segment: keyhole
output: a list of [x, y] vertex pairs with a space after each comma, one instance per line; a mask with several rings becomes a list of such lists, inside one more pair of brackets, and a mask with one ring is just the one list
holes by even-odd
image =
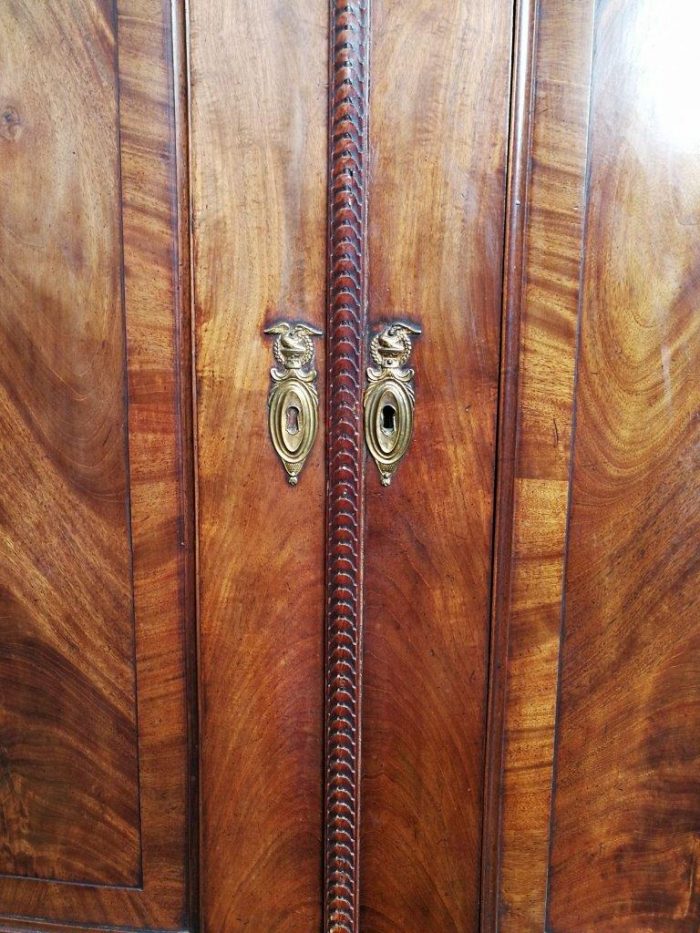
[[300, 426], [300, 411], [298, 407], [294, 406], [289, 406], [286, 411], [286, 429], [288, 434], [293, 435], [299, 434]]
[[396, 429], [396, 409], [391, 405], [387, 404], [382, 407], [381, 416], [381, 424], [382, 432], [387, 435], [390, 435], [394, 433]]

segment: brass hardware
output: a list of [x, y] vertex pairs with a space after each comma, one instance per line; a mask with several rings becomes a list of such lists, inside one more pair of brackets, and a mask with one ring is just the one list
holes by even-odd
[[272, 384], [268, 401], [270, 434], [273, 445], [285, 468], [290, 486], [298, 484], [298, 477], [313, 446], [318, 430], [318, 396], [316, 385], [317, 372], [314, 367], [314, 357], [313, 336], [321, 336], [322, 332], [306, 324], [293, 324], [283, 322], [265, 330], [266, 334], [278, 335], [272, 348], [278, 367], [271, 369]]
[[376, 367], [368, 366], [367, 373], [368, 384], [364, 397], [364, 422], [366, 443], [380, 473], [382, 485], [388, 486], [401, 460], [407, 452], [412, 437], [415, 396], [413, 383], [414, 369], [404, 368], [412, 351], [412, 335], [421, 334], [420, 328], [400, 322], [386, 327], [372, 339], [370, 346], [371, 355]]

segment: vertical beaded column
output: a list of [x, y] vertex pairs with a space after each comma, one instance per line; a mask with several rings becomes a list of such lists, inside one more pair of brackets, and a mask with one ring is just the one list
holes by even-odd
[[362, 436], [363, 347], [366, 312], [365, 250], [366, 234], [366, 208], [365, 185], [367, 132], [368, 0], [331, 0], [330, 144], [328, 346], [328, 484], [326, 652], [325, 914], [325, 933], [356, 933], [358, 926], [358, 857], [362, 600], [363, 453]]

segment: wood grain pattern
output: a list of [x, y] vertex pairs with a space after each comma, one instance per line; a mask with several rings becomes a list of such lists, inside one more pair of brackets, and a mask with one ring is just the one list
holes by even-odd
[[[202, 729], [203, 910], [210, 933], [233, 930], [296, 931], [322, 927], [323, 699], [325, 432], [321, 430], [296, 487], [290, 487], [267, 434], [267, 398], [273, 350], [263, 328], [280, 319], [303, 321], [324, 329], [326, 288], [327, 174], [328, 4], [320, 0], [293, 6], [284, 2], [193, 0], [191, 7], [192, 171], [198, 401], [199, 524]], [[317, 341], [317, 370], [326, 372], [322, 341]]]
[[520, 95], [514, 98], [513, 150], [509, 198], [510, 222], [505, 301], [508, 334], [499, 456], [499, 513], [495, 572], [490, 735], [490, 801], [495, 813], [487, 814], [483, 929], [510, 931], [543, 930], [548, 866], [561, 610], [568, 499], [577, 312], [580, 291], [593, 16], [592, 4], [572, 4], [562, 0], [541, 0], [520, 6], [521, 41], [526, 43]]
[[[0, 872], [76, 882], [137, 885], [140, 873], [140, 833], [133, 639], [133, 613], [125, 393], [124, 309], [122, 305], [117, 83], [114, 24], [110, 4], [80, 3], [73, 20], [60, 6], [48, 17], [39, 4], [3, 5], [5, 114], [14, 113], [13, 129], [4, 136], [2, 331], [3, 543], [2, 566], [2, 696], [3, 844], [0, 848]], [[71, 132], [53, 133], [69, 109], [73, 112]], [[95, 79], [84, 81], [85, 58]], [[77, 155], [75, 138], [83, 139], [83, 151]]]
[[521, 0], [515, 7], [509, 131], [503, 277], [503, 311], [502, 315], [494, 510], [491, 634], [489, 648], [489, 665], [482, 842], [480, 929], [489, 930], [497, 926], [497, 891], [501, 851], [501, 826], [502, 764], [505, 730], [504, 709], [507, 685], [503, 663], [508, 649], [510, 601], [513, 566], [511, 557], [514, 513], [513, 508], [516, 472], [517, 414], [525, 245], [534, 87], [534, 57], [537, 28], [537, 0]]
[[361, 927], [366, 933], [476, 930], [478, 918], [494, 459], [499, 346], [507, 126], [512, 28], [512, 3], [374, 0], [372, 18], [372, 80], [370, 97], [369, 268], [371, 327], [404, 318], [422, 327], [411, 361], [416, 371], [415, 432], [410, 450], [389, 487], [381, 487], [376, 469], [367, 474], [361, 845]]
[[324, 924], [329, 933], [356, 933], [358, 920], [358, 877], [359, 781], [361, 754], [360, 706], [361, 686], [364, 456], [362, 445], [363, 343], [366, 320], [366, 176], [368, 65], [368, 3], [337, 0], [333, 3], [330, 30], [331, 74], [329, 196], [328, 419], [328, 471], [326, 657], [325, 893]]
[[699, 132], [693, 79], [698, 67], [694, 39], [700, 20], [696, 5], [681, 4], [672, 18], [661, 0], [645, 0], [631, 6], [619, 0], [605, 0], [596, 5], [587, 220], [575, 440], [557, 752], [548, 926], [552, 931], [615, 930], [696, 931], [700, 924], [697, 871], [700, 823], [700, 644], [699, 583], [700, 497], [698, 461], [700, 242]]
[[178, 231], [171, 12], [169, 2], [144, 8], [138, 0], [110, 3], [12, 1], [2, 6], [3, 60], [0, 79], [3, 223], [0, 235], [2, 357], [0, 361], [2, 494], [2, 779], [1, 910], [37, 930], [60, 925], [180, 929], [187, 924], [187, 820], [188, 780], [185, 548], [187, 500], [182, 438], [183, 383], [180, 370], [188, 350], [179, 333], [186, 309], [180, 307], [177, 281]]

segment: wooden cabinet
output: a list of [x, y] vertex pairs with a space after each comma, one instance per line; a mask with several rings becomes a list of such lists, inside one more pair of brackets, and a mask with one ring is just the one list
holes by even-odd
[[0, 6], [0, 627], [0, 930], [389, 933], [697, 931], [700, 725], [697, 430], [700, 279], [700, 115], [695, 97], [698, 11], [686, 0], [362, 0], [53, 0], [6, 0]]

